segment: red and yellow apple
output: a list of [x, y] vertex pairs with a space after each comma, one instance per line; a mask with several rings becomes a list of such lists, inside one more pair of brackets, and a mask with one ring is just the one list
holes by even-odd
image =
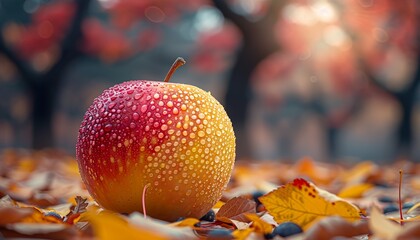
[[[104, 208], [123, 213], [129, 213], [135, 211], [143, 212], [141, 200], [144, 196], [147, 215], [164, 220], [173, 221], [181, 217], [202, 217], [220, 198], [223, 190], [229, 181], [233, 167], [235, 155], [235, 137], [231, 122], [222, 105], [209, 93], [194, 86], [167, 82], [173, 72], [183, 62], [179, 59], [171, 69], [164, 82], [141, 80], [128, 81], [114, 86], [106, 90], [94, 101], [87, 111], [80, 127], [76, 150], [76, 155], [81, 176], [90, 194]], [[147, 187], [146, 195], [142, 195]]]

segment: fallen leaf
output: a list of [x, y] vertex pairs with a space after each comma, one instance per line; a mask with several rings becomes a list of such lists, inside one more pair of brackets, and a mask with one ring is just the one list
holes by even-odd
[[197, 219], [193, 218], [186, 218], [186, 219], [176, 222], [169, 224], [170, 226], [183, 227], [194, 227], [197, 223], [201, 222]]
[[407, 211], [407, 214], [416, 214], [417, 212], [417, 215], [420, 215], [420, 202], [416, 204]]
[[251, 214], [246, 214], [246, 216], [252, 223], [251, 227], [253, 228], [253, 231], [264, 234], [268, 234], [272, 232], [273, 230], [273, 226], [270, 224], [261, 219], [257, 214], [253, 214], [249, 213]]
[[253, 229], [249, 228], [245, 229], [243, 229], [239, 230], [239, 229], [232, 232], [232, 234], [234, 238], [234, 239], [239, 240], [243, 240], [248, 239], [249, 235], [253, 232]]
[[368, 183], [362, 183], [358, 184], [350, 185], [342, 189], [338, 194], [339, 197], [344, 198], [361, 198], [365, 192], [369, 190], [374, 187], [372, 184]]
[[245, 215], [247, 213], [256, 213], [256, 202], [242, 197], [235, 197], [226, 202], [219, 210], [216, 215], [216, 219], [219, 220], [225, 218], [227, 218], [231, 220], [235, 220], [243, 222], [249, 222], [249, 218], [248, 220]]
[[319, 189], [314, 185], [303, 179], [298, 178], [291, 182], [259, 198], [259, 199], [265, 207], [269, 214], [273, 216], [277, 223], [281, 223], [287, 221], [292, 221], [299, 225], [304, 229], [306, 229], [316, 221], [324, 217], [337, 215], [350, 220], [356, 220], [360, 219], [359, 209], [352, 204], [326, 191]]
[[26, 218], [30, 216], [34, 213], [35, 209], [31, 208], [27, 208], [9, 207], [1, 207], [0, 210], [0, 225], [12, 224], [13, 223], [19, 222]]
[[325, 218], [316, 223], [310, 228], [305, 232], [305, 240], [329, 239], [333, 239], [336, 237], [351, 237], [369, 234], [368, 222], [364, 221], [350, 222], [342, 218], [337, 216]]
[[137, 212], [134, 212], [128, 216], [129, 222], [135, 226], [153, 232], [158, 232], [162, 236], [171, 239], [178, 239], [183, 240], [192, 239], [196, 239], [197, 237], [192, 228], [188, 227], [178, 227], [172, 226], [163, 221], [151, 218], [152, 217], [144, 218], [144, 215]]
[[397, 235], [401, 233], [403, 229], [400, 225], [393, 221], [389, 219], [384, 215], [382, 214], [378, 208], [374, 207], [373, 206], [370, 216], [369, 223], [369, 227], [371, 230], [375, 237], [383, 239], [395, 239]]
[[404, 231], [400, 232], [396, 237], [397, 240], [418, 239], [420, 239], [420, 222], [416, 222], [416, 223], [408, 225], [404, 227]]
[[23, 238], [25, 236], [33, 239], [37, 238], [46, 239], [74, 239], [77, 234], [77, 230], [73, 226], [62, 224], [37, 223], [17, 223], [13, 224], [7, 225], [7, 229], [10, 231], [3, 232], [6, 238], [8, 238], [8, 236], [16, 238], [17, 237]]
[[76, 201], [76, 205], [75, 205], [70, 208], [70, 212], [64, 217], [63, 222], [69, 223], [70, 224], [74, 224], [80, 216], [81, 213], [85, 212], [87, 207], [90, 204], [86, 203], [87, 199], [79, 196], [76, 196], [75, 201]]
[[341, 175], [341, 180], [342, 180], [346, 183], [359, 183], [364, 182], [367, 178], [373, 174], [378, 170], [378, 166], [372, 162], [368, 161], [366, 161], [357, 164], [349, 170], [343, 173], [342, 177]]
[[147, 229], [140, 228], [128, 223], [123, 217], [111, 212], [107, 211], [103, 211], [97, 214], [89, 211], [84, 214], [91, 224], [96, 238], [100, 240], [128, 239], [151, 239], [162, 240], [167, 239], [156, 232], [153, 232]]

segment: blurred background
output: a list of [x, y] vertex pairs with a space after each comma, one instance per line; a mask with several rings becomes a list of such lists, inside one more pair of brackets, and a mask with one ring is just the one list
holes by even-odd
[[224, 106], [232, 120], [237, 138], [237, 159], [266, 160], [296, 160], [306, 155], [318, 161], [361, 160], [388, 162], [402, 158], [420, 162], [420, 1], [364, 0], [345, 1], [321, 0], [133, 0], [0, 0], [0, 149], [13, 148], [59, 148], [74, 156], [78, 129], [87, 108], [103, 90], [120, 82], [133, 79], [162, 80], [175, 58], [181, 55], [188, 63], [176, 72], [171, 81], [192, 84], [212, 93]]

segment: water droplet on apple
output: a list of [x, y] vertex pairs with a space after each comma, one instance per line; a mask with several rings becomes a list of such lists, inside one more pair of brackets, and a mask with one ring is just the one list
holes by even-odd
[[133, 112], [133, 118], [134, 120], [138, 120], [140, 116], [139, 114], [135, 112], [134, 114]]
[[146, 105], [142, 105], [140, 110], [141, 110], [142, 113], [145, 113], [147, 110], [148, 106]]
[[115, 102], [111, 102], [108, 106], [109, 109], [112, 109], [115, 105], [116, 103]]
[[105, 131], [107, 132], [111, 131], [112, 127], [112, 124], [106, 124], [104, 128]]

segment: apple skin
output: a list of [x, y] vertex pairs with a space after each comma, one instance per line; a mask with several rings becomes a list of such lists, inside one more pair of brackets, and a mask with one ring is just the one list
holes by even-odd
[[173, 222], [181, 217], [192, 217], [199, 218], [208, 212], [220, 198], [230, 178], [233, 168], [235, 156], [235, 138], [232, 124], [223, 107], [211, 94], [191, 85], [140, 80], [135, 80], [118, 84], [106, 90], [94, 101], [87, 111], [81, 124], [76, 147], [76, 155], [81, 176], [90, 194], [104, 208], [122, 213], [142, 212], [142, 193], [146, 185], [145, 203], [147, 216]]

